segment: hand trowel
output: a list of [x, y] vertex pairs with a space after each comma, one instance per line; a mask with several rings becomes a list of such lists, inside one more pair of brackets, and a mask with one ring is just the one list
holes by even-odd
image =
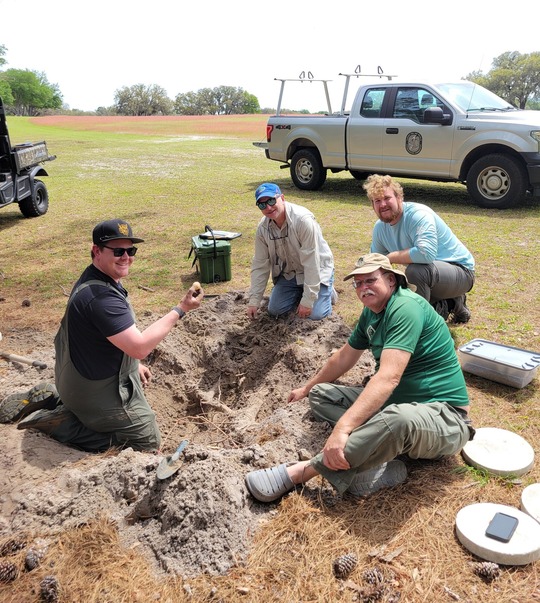
[[187, 445], [189, 440], [183, 440], [178, 447], [174, 453], [174, 454], [163, 459], [161, 461], [157, 468], [157, 475], [158, 479], [162, 480], [167, 478], [173, 475], [179, 468], [181, 464], [179, 460], [180, 455]]

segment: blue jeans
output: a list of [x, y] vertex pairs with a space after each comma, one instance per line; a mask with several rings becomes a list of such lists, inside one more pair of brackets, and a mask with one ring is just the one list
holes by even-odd
[[[275, 283], [270, 295], [268, 306], [268, 313], [272, 316], [278, 317], [292, 311], [295, 311], [300, 302], [303, 295], [304, 287], [298, 284], [295, 277], [288, 281], [281, 274]], [[332, 311], [331, 296], [333, 285], [333, 275], [328, 286], [321, 283], [318, 297], [313, 306], [309, 319], [314, 320], [321, 320], [330, 315]]]

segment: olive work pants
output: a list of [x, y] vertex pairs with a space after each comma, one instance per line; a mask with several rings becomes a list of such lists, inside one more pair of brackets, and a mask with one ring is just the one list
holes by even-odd
[[[433, 459], [458, 453], [471, 438], [474, 432], [465, 421], [460, 412], [446, 402], [392, 404], [380, 410], [350, 434], [344, 450], [345, 456], [352, 469], [335, 471], [324, 466], [322, 451], [309, 461], [316, 471], [322, 475], [342, 494], [350, 485], [356, 473], [373, 468], [404, 454], [413, 459]], [[326, 383], [314, 386], [309, 395], [311, 409], [317, 421], [325, 421], [334, 426], [344, 413], [355, 401], [362, 391], [363, 387], [350, 387]]]
[[405, 271], [408, 281], [416, 286], [416, 293], [431, 303], [446, 299], [452, 299], [457, 298], [469, 292], [473, 287], [475, 280], [475, 273], [463, 266], [441, 261], [434, 261], [433, 263], [427, 264], [409, 264]]

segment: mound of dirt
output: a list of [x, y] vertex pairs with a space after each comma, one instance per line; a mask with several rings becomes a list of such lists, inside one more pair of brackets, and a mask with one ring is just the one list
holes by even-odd
[[[320, 449], [329, 433], [328, 425], [313, 423], [306, 400], [292, 404], [286, 403], [290, 390], [304, 383], [347, 338], [351, 330], [335, 315], [319, 323], [290, 316], [276, 321], [263, 312], [256, 322], [246, 317], [247, 298], [243, 292], [232, 292], [204, 301], [199, 310], [189, 313], [147, 359], [154, 378], [147, 389], [147, 398], [157, 414], [163, 437], [161, 456], [126, 449], [96, 456], [63, 446], [43, 434], [29, 430], [20, 432], [14, 425], [1, 425], [1, 448], [6, 468], [0, 479], [0, 536], [24, 530], [50, 535], [103, 515], [115, 519], [125, 545], [141, 544], [157, 571], [192, 576], [202, 572], [223, 574], [247, 554], [251, 533], [272, 506], [257, 504], [246, 491], [244, 474], [252, 469], [312, 456]], [[28, 389], [42, 380], [53, 381], [54, 352], [51, 335], [26, 330], [3, 333], [13, 349], [19, 345], [49, 365], [43, 371], [23, 364], [4, 364], [0, 370], [0, 396]], [[156, 469], [164, 454], [171, 454], [183, 438], [189, 440], [179, 472], [164, 481], [157, 478]], [[373, 357], [369, 356], [346, 376], [344, 383], [360, 383], [373, 369]], [[138, 319], [142, 328], [158, 317], [148, 313]]]

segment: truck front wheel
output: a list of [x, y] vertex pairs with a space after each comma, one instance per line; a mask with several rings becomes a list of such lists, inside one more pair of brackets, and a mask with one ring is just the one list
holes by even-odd
[[520, 162], [510, 156], [499, 154], [492, 154], [481, 158], [472, 165], [467, 175], [466, 183], [468, 192], [476, 204], [481, 207], [493, 209], [503, 209], [513, 207], [519, 203], [525, 195], [528, 187], [527, 174]]
[[290, 169], [291, 177], [296, 187], [303, 190], [316, 190], [320, 189], [326, 180], [327, 170], [323, 166], [318, 154], [306, 149], [301, 149], [294, 154], [291, 160], [291, 165]]
[[49, 204], [48, 192], [43, 182], [36, 180], [34, 182], [34, 191], [33, 195], [19, 202], [19, 207], [22, 214], [27, 218], [36, 217], [43, 215], [47, 212]]

